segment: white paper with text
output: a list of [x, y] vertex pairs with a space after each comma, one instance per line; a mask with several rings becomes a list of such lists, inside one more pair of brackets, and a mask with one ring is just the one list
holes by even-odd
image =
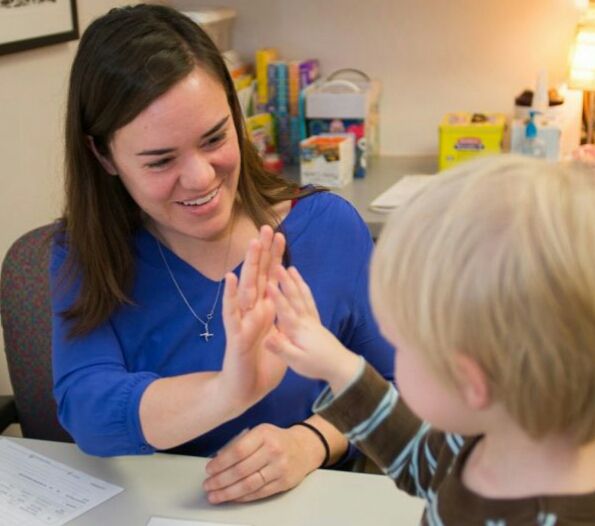
[[39, 454], [8, 439], [0, 439], [0, 521], [3, 526], [60, 526], [77, 517], [122, 491], [122, 488], [93, 477]]
[[152, 517], [149, 521], [146, 526], [251, 526], [246, 524], [230, 523], [212, 522], [208, 522], [197, 520], [176, 519], [159, 517]]

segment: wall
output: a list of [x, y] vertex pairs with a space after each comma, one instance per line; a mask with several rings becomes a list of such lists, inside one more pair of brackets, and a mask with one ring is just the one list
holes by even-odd
[[[277, 46], [286, 58], [319, 57], [325, 73], [343, 67], [356, 67], [381, 80], [384, 88], [381, 110], [381, 149], [384, 154], [426, 154], [435, 152], [437, 145], [436, 125], [444, 112], [461, 109], [484, 111], [509, 111], [514, 95], [532, 84], [535, 71], [546, 66], [554, 83], [564, 79], [567, 51], [578, 15], [572, 0], [502, 0], [496, 1], [456, 0], [227, 0], [219, 4], [235, 7], [239, 13], [234, 32], [234, 47], [250, 57], [258, 46]], [[78, 42], [71, 42], [0, 57], [0, 156], [2, 163], [0, 174], [0, 259], [15, 238], [29, 229], [48, 222], [58, 216], [61, 206], [62, 118], [68, 71]], [[80, 26], [83, 30], [93, 18], [122, 3], [115, 0], [78, 0]], [[4, 362], [4, 353], [0, 351], [0, 394], [11, 392]], [[213, 1], [171, 1], [177, 5], [217, 4]]]
[[[69, 70], [78, 42], [73, 41], [0, 57], [0, 157], [2, 164], [0, 171], [0, 261], [15, 238], [28, 230], [51, 221], [59, 215], [61, 206], [62, 180], [62, 124]], [[115, 0], [78, 0], [80, 30], [84, 29], [90, 21], [113, 7], [123, 2]], [[0, 338], [0, 395], [12, 392], [7, 374], [3, 347]]]
[[[527, 87], [532, 89], [536, 72], [541, 68], [548, 68], [552, 81], [557, 83], [565, 78], [567, 54], [578, 15], [574, 0], [422, 0], [227, 0], [201, 3], [233, 6], [238, 12], [234, 33], [233, 47], [251, 59], [256, 48], [267, 46], [277, 47], [285, 58], [319, 57], [325, 73], [344, 67], [355, 67], [382, 81], [384, 89], [381, 107], [381, 152], [388, 155], [431, 154], [437, 150], [437, 124], [445, 112], [460, 110], [510, 112], [514, 96]], [[188, 7], [202, 2], [179, 0], [172, 3]]]

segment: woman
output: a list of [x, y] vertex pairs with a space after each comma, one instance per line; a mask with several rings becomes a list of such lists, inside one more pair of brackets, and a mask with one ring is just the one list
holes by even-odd
[[[61, 229], [52, 248], [54, 383], [60, 421], [84, 451], [101, 456], [148, 453], [159, 450], [216, 457], [208, 463], [205, 489], [211, 502], [258, 499], [294, 487], [312, 470], [344, 460], [353, 453], [339, 431], [309, 410], [322, 385], [285, 371], [260, 345], [273, 328], [272, 315], [264, 290], [269, 268], [285, 254], [309, 282], [320, 308], [322, 321], [344, 344], [364, 355], [389, 379], [392, 369], [392, 351], [379, 334], [367, 301], [367, 266], [372, 244], [367, 229], [353, 208], [339, 197], [299, 187], [264, 171], [256, 152], [246, 139], [241, 113], [229, 73], [210, 38], [189, 19], [172, 9], [152, 4], [113, 10], [91, 24], [82, 37], [71, 71], [66, 122], [66, 205]], [[222, 317], [223, 275], [228, 274]], [[280, 234], [273, 238], [273, 228], [285, 233], [287, 250]]]

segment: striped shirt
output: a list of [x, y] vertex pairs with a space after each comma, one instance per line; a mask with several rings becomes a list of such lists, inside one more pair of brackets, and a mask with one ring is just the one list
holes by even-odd
[[427, 503], [421, 523], [426, 526], [564, 526], [595, 525], [595, 492], [581, 495], [544, 496], [510, 499], [491, 499], [482, 497], [466, 488], [462, 482], [462, 469], [467, 457], [480, 437], [463, 437], [459, 435], [439, 432], [417, 418], [400, 399], [394, 386], [386, 381], [367, 363], [359, 375], [345, 390], [334, 397], [328, 387], [321, 393], [314, 406], [314, 410], [337, 427], [353, 443], [375, 462], [403, 490], [412, 495], [424, 498]]

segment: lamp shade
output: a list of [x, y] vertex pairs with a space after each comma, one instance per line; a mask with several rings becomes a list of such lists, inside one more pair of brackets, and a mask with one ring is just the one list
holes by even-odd
[[569, 82], [569, 86], [572, 88], [591, 91], [595, 91], [595, 24], [585, 24], [578, 27], [573, 48], [571, 53], [571, 68]]

